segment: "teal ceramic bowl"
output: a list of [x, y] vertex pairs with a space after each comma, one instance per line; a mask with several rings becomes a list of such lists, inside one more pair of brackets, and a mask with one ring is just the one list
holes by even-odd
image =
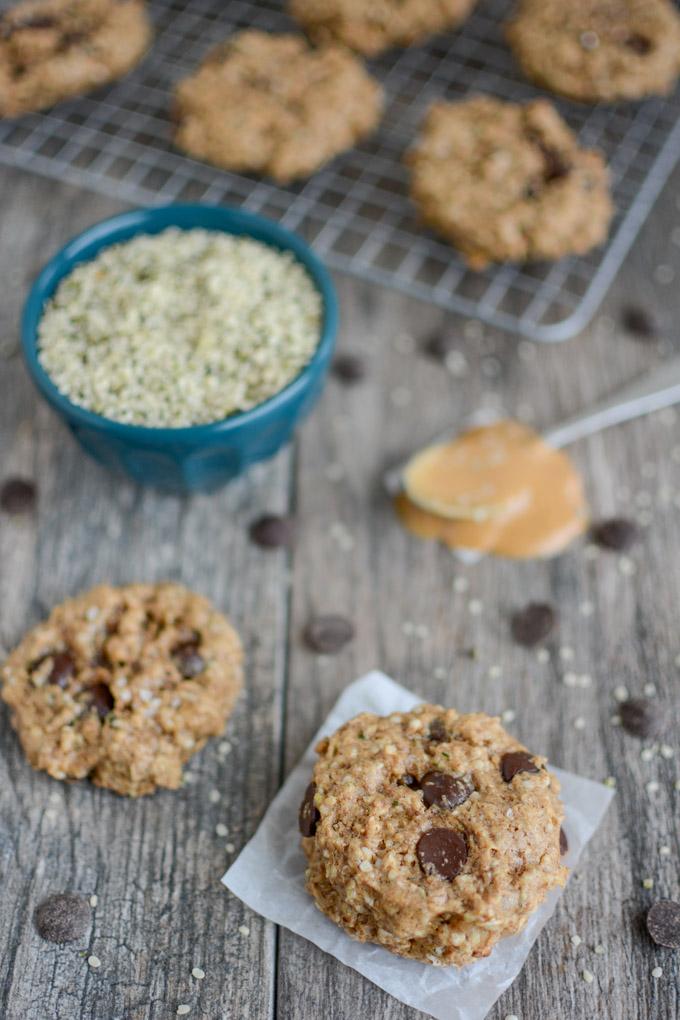
[[[300, 238], [264, 217], [231, 208], [204, 204], [183, 204], [125, 212], [91, 227], [67, 243], [41, 271], [26, 300], [22, 321], [22, 349], [28, 372], [39, 391], [53, 409], [60, 415], [84, 450], [104, 466], [127, 474], [137, 483], [173, 492], [213, 491], [243, 473], [252, 464], [273, 456], [288, 440], [320, 396], [333, 353], [338, 323], [337, 299], [331, 277], [318, 258]], [[201, 228], [241, 236], [246, 235], [281, 250], [292, 252], [307, 271], [322, 297], [323, 315], [320, 343], [310, 362], [288, 386], [257, 407], [214, 423], [182, 428], [151, 428], [118, 423], [75, 405], [57, 389], [38, 361], [38, 325], [45, 305], [60, 282], [79, 263], [93, 259], [101, 249], [141, 234], [156, 234], [171, 226], [182, 229]]]

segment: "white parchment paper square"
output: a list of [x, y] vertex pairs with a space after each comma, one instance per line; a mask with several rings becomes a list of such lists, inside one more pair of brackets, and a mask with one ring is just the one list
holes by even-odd
[[[299, 845], [298, 812], [315, 760], [314, 744], [363, 710], [383, 715], [398, 711], [408, 711], [423, 701], [378, 671], [370, 673], [346, 689], [268, 809], [256, 833], [221, 881], [254, 911], [308, 939], [403, 1002], [440, 1020], [481, 1020], [520, 971], [537, 936], [553, 912], [562, 890], [554, 890], [536, 911], [520, 934], [502, 940], [487, 958], [461, 968], [432, 966], [401, 958], [380, 947], [353, 940], [318, 910], [304, 888], [305, 857]], [[564, 862], [573, 869], [584, 847], [601, 822], [613, 795], [610, 788], [552, 767], [560, 781], [566, 816], [564, 826], [570, 847]]]

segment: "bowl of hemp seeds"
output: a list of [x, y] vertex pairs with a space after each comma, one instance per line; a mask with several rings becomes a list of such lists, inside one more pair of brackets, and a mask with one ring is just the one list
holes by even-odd
[[27, 369], [39, 392], [63, 419], [85, 451], [106, 467], [125, 473], [138, 483], [174, 492], [213, 491], [244, 472], [253, 463], [273, 456], [288, 440], [320, 396], [331, 360], [338, 326], [337, 296], [328, 271], [302, 239], [271, 221], [246, 211], [197, 203], [130, 211], [96, 224], [67, 243], [42, 270], [27, 297], [22, 320], [22, 348]]

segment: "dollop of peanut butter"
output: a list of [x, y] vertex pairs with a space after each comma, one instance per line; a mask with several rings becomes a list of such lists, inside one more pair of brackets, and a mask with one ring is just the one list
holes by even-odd
[[501, 421], [466, 431], [451, 442], [429, 447], [415, 456], [404, 470], [404, 491], [396, 498], [396, 510], [403, 525], [418, 537], [439, 540], [452, 548], [474, 550], [512, 558], [536, 558], [556, 555], [586, 529], [588, 513], [581, 476], [567, 455], [553, 448], [531, 429], [512, 420]]

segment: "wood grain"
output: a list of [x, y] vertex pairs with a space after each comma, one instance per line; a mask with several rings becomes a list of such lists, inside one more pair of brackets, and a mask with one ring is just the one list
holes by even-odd
[[[194, 781], [181, 791], [130, 802], [82, 783], [64, 786], [28, 769], [4, 711], [0, 714], [0, 867], [4, 896], [4, 924], [0, 928], [0, 1017], [7, 1020], [155, 1020], [174, 1016], [178, 1003], [192, 1004], [191, 1017], [259, 1020], [349, 1020], [359, 1016], [404, 1020], [418, 1016], [303, 940], [254, 917], [218, 883], [228, 861], [254, 831], [268, 803], [345, 684], [376, 665], [419, 693], [466, 710], [515, 711], [511, 731], [557, 764], [597, 779], [617, 778], [616, 801], [519, 978], [490, 1015], [495, 1020], [514, 1014], [524, 1020], [674, 1020], [680, 1013], [678, 954], [656, 949], [640, 929], [640, 916], [656, 895], [678, 897], [679, 808], [678, 609], [680, 602], [680, 422], [667, 413], [612, 430], [574, 448], [596, 514], [651, 515], [631, 556], [637, 570], [626, 576], [615, 554], [589, 558], [581, 544], [554, 562], [519, 564], [488, 560], [466, 569], [439, 547], [418, 542], [400, 531], [378, 483], [384, 465], [482, 405], [497, 405], [548, 426], [677, 350], [678, 288], [653, 282], [656, 265], [672, 265], [680, 274], [680, 250], [670, 242], [679, 172], [653, 213], [593, 329], [568, 344], [542, 348], [491, 332], [401, 297], [341, 277], [342, 347], [367, 359], [367, 378], [353, 389], [332, 382], [295, 448], [217, 496], [178, 500], [135, 489], [87, 461], [33, 392], [16, 355], [0, 362], [1, 475], [23, 474], [39, 483], [39, 508], [27, 518], [0, 517], [0, 642], [7, 649], [56, 602], [100, 580], [177, 578], [210, 596], [233, 617], [247, 644], [247, 688], [225, 737], [233, 747], [222, 757], [215, 741], [190, 765]], [[5, 285], [0, 311], [0, 345], [6, 354], [15, 347], [19, 312], [27, 284], [45, 258], [76, 230], [116, 210], [115, 202], [2, 169], [0, 197], [0, 271]], [[641, 761], [640, 743], [611, 724], [618, 684], [638, 693], [650, 682], [668, 707], [668, 738], [676, 757]], [[91, 931], [83, 942], [59, 948], [40, 941], [32, 926], [32, 910], [45, 894], [69, 888], [98, 896]], [[508, 613], [531, 598], [548, 599], [560, 609], [560, 626], [546, 662], [511, 644]], [[341, 611], [356, 622], [356, 639], [337, 657], [316, 657], [301, 644], [301, 630], [312, 611]], [[298, 539], [291, 556], [257, 550], [247, 541], [247, 523], [259, 512], [289, 510], [296, 514]], [[663, 326], [661, 346], [627, 336], [615, 325], [622, 305], [634, 300], [654, 309]], [[452, 331], [465, 360], [460, 378], [423, 356], [418, 347], [432, 330]], [[568, 672], [593, 678], [587, 688], [565, 686]], [[227, 838], [215, 835], [218, 821], [230, 827]], [[96, 972], [85, 961], [92, 953], [102, 960]], [[190, 977], [194, 965], [206, 971], [205, 981]], [[468, 579], [467, 592], [453, 590], [459, 577]], [[647, 875], [656, 881], [652, 893], [641, 886]], [[661, 786], [653, 795], [644, 786], [654, 778]], [[581, 977], [586, 967], [596, 976], [590, 986]]]

